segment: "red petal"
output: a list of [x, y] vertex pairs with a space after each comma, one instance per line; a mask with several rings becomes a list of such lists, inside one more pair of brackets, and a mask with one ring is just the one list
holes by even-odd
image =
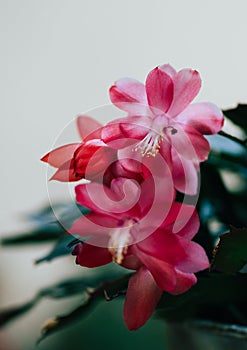
[[112, 256], [107, 248], [103, 248], [92, 245], [85, 243], [83, 243], [80, 248], [79, 253], [73, 255], [77, 255], [76, 262], [77, 264], [90, 268], [96, 267], [108, 264], [108, 263], [112, 262]]
[[193, 273], [209, 268], [210, 264], [207, 256], [203, 248], [198, 244], [192, 241], [188, 241], [182, 238], [180, 238], [180, 243], [183, 247], [187, 256], [183, 259], [182, 259], [176, 264], [176, 268], [183, 272], [189, 273]]
[[73, 155], [75, 151], [81, 143], [72, 143], [74, 144], [70, 144], [62, 146], [59, 147], [46, 154], [46, 155], [41, 158], [41, 161], [47, 162], [49, 164], [54, 167], [58, 168], [64, 164], [66, 162], [73, 158]]
[[118, 221], [118, 220], [106, 215], [95, 213], [89, 213], [88, 215], [82, 216], [74, 222], [72, 226], [69, 230], [69, 233], [75, 235], [79, 235], [84, 238], [89, 236], [92, 235], [97, 235], [106, 236], [106, 242], [108, 238], [109, 240], [109, 233], [110, 229], [115, 228], [117, 227]]
[[76, 174], [81, 177], [91, 180], [103, 175], [108, 168], [115, 159], [116, 155], [116, 151], [108, 147], [100, 140], [94, 140], [84, 143], [80, 148], [79, 146], [74, 155], [75, 164], [74, 166]]
[[50, 179], [51, 180], [56, 180], [62, 182], [72, 182], [80, 180], [80, 177], [77, 176], [74, 171], [74, 164], [73, 160], [68, 160], [70, 161], [65, 162], [54, 174]]
[[129, 330], [135, 330], [143, 326], [146, 322], [151, 316], [154, 311], [157, 304], [162, 294], [162, 290], [158, 288], [151, 274], [145, 267], [141, 267], [130, 279], [126, 296], [123, 313], [124, 322]]
[[195, 275], [191, 273], [184, 273], [176, 269], [176, 286], [174, 290], [174, 291], [171, 292], [171, 294], [176, 295], [181, 294], [185, 292], [191, 288], [197, 281], [197, 279]]
[[173, 83], [171, 77], [166, 73], [158, 67], [154, 68], [148, 75], [146, 81], [146, 90], [149, 104], [154, 114], [158, 115], [167, 111], [171, 104], [173, 96]]
[[173, 79], [174, 87], [174, 93], [173, 100], [170, 107], [168, 111], [169, 116], [174, 117], [184, 110], [195, 97], [198, 93], [200, 89], [201, 85], [201, 80], [198, 72], [194, 70], [188, 69], [183, 69], [176, 74]]
[[154, 278], [159, 288], [168, 292], [173, 291], [176, 285], [175, 269], [169, 264], [161, 260], [149, 255], [145, 253], [141, 250], [136, 247], [135, 252], [137, 256], [140, 260], [147, 268], [150, 271]]

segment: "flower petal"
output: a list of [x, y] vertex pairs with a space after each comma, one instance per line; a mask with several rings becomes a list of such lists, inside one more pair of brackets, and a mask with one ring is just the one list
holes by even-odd
[[188, 241], [180, 237], [180, 239], [179, 237], [180, 243], [183, 247], [186, 253], [186, 258], [182, 259], [176, 264], [176, 268], [183, 272], [188, 273], [193, 273], [209, 268], [210, 264], [207, 256], [203, 248], [198, 244], [192, 241]]
[[210, 152], [210, 147], [209, 143], [197, 130], [190, 126], [176, 123], [174, 126], [176, 132], [172, 133], [168, 131], [166, 132], [166, 136], [171, 144], [172, 148], [174, 148], [178, 154], [182, 155], [185, 158], [191, 161], [201, 162], [206, 160], [208, 156], [209, 150]]
[[125, 301], [123, 313], [124, 322], [129, 330], [135, 330], [143, 326], [146, 322], [151, 316], [154, 311], [157, 304], [162, 294], [162, 290], [158, 288], [151, 274], [145, 267], [141, 267], [130, 279], [126, 296]]
[[99, 177], [103, 177], [104, 173], [115, 159], [116, 157], [116, 151], [108, 147], [103, 141], [97, 139], [95, 140], [91, 140], [84, 143], [78, 148], [74, 154], [74, 166], [75, 172], [79, 177], [88, 179], [89, 180], [95, 179]]
[[133, 115], [139, 114], [140, 115], [146, 115], [148, 112], [148, 106], [145, 88], [144, 84], [134, 79], [128, 78], [124, 78], [117, 81], [109, 90], [110, 96], [112, 103], [122, 110], [126, 111], [130, 114]]
[[120, 178], [112, 181], [113, 186], [111, 189], [99, 183], [91, 183], [79, 185], [75, 188], [77, 202], [86, 207], [96, 212], [112, 216], [121, 217], [122, 215], [126, 215], [127, 212], [133, 208], [137, 201], [139, 197], [139, 189], [136, 183], [129, 179]]
[[193, 195], [197, 194], [198, 188], [198, 173], [199, 165], [183, 157], [178, 155], [176, 151], [172, 150], [173, 167], [172, 172], [173, 176], [174, 186], [177, 190], [181, 192], [189, 195]]
[[173, 100], [170, 107], [168, 111], [169, 116], [174, 117], [184, 110], [195, 97], [198, 93], [200, 89], [201, 85], [201, 80], [199, 74], [196, 70], [187, 69], [183, 69], [176, 74], [173, 79], [174, 87], [174, 91]]
[[[77, 128], [80, 136], [83, 141], [85, 138], [89, 138], [91, 139], [93, 138], [97, 138], [95, 132], [98, 130], [100, 134], [100, 129], [102, 128], [102, 124], [98, 122], [98, 121], [91, 117], [86, 115], [79, 115], [76, 120], [77, 124]], [[90, 138], [90, 135], [92, 136], [92, 133], [93, 135], [94, 136]]]
[[78, 244], [72, 253], [73, 255], [77, 255], [76, 260], [76, 264], [78, 264], [85, 267], [91, 268], [100, 266], [105, 265], [112, 262], [112, 256], [107, 248], [98, 247], [94, 245], [92, 245], [85, 243], [80, 243], [80, 246], [78, 250]]
[[61, 146], [51, 151], [41, 158], [41, 161], [46, 162], [50, 165], [54, 167], [58, 168], [64, 164], [66, 162], [73, 158], [73, 155], [75, 151], [81, 144], [82, 143], [71, 143], [73, 144], [69, 144]]
[[159, 66], [159, 69], [166, 73], [167, 74], [173, 79], [173, 78], [176, 74], [176, 70], [169, 64], [166, 64]]
[[196, 285], [197, 280], [196, 276], [192, 273], [184, 273], [176, 269], [176, 285], [175, 289], [171, 292], [171, 294], [176, 295], [181, 294], [185, 292], [191, 288], [195, 283]]
[[154, 114], [158, 115], [162, 113], [167, 112], [171, 104], [173, 96], [173, 82], [170, 76], [158, 67], [154, 68], [148, 75], [146, 81], [146, 90], [147, 94], [148, 102]]
[[82, 216], [75, 221], [72, 226], [69, 230], [69, 233], [75, 235], [79, 235], [84, 238], [89, 236], [92, 235], [99, 235], [108, 237], [110, 229], [115, 228], [117, 227], [118, 221], [118, 220], [106, 215], [96, 213], [92, 212], [84, 216]]
[[80, 180], [80, 177], [77, 176], [74, 171], [74, 163], [73, 159], [66, 162], [60, 167], [58, 169], [50, 179], [50, 180], [54, 180], [62, 182], [72, 182]]
[[211, 103], [197, 103], [195, 104], [191, 104], [178, 115], [177, 114], [176, 120], [184, 124], [190, 125], [194, 128], [199, 132], [203, 134], [214, 134], [219, 132], [223, 126], [224, 118], [221, 110], [215, 105]]
[[[138, 243], [137, 242], [137, 247], [148, 256], [156, 258], [169, 264], [170, 265], [174, 266], [186, 257], [186, 253], [184, 248], [182, 244], [183, 242], [182, 238], [172, 233], [168, 233], [163, 230], [157, 230], [152, 234], [144, 240]], [[187, 240], [185, 243], [187, 244]]]
[[147, 254], [143, 251], [141, 250], [137, 247], [135, 247], [135, 253], [140, 260], [147, 268], [150, 271], [154, 278], [159, 288], [168, 292], [173, 291], [176, 285], [176, 276], [174, 267], [167, 263], [161, 260]]

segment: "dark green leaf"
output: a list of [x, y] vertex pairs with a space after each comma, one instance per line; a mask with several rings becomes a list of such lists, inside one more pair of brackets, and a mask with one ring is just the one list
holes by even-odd
[[[246, 296], [247, 284], [247, 275], [244, 274], [230, 275], [210, 272], [212, 273], [202, 273], [198, 275], [198, 283], [185, 293], [177, 296], [173, 296], [165, 292], [158, 306], [158, 315], [163, 318], [169, 321], [183, 321], [189, 319], [211, 319], [217, 321], [224, 321], [241, 324], [245, 323], [247, 324]], [[233, 307], [240, 307], [240, 309], [244, 311], [244, 315], [241, 320], [232, 313]]]
[[[81, 214], [86, 215], [90, 211], [86, 208], [81, 206], [74, 203], [68, 204], [60, 204], [54, 205], [57, 214], [59, 210], [62, 219], [56, 217], [53, 212], [52, 208], [48, 206], [39, 211], [36, 214], [32, 214], [29, 218], [35, 222], [36, 227], [29, 232], [21, 233], [17, 235], [10, 237], [3, 237], [0, 242], [3, 245], [33, 244], [45, 242], [53, 241], [62, 237], [66, 231], [65, 227], [68, 228]], [[75, 210], [75, 204], [78, 209], [80, 210]]]
[[[126, 274], [126, 271], [122, 270], [113, 270], [111, 266], [108, 267], [100, 268], [95, 270], [90, 276], [84, 276], [72, 279], [66, 280], [44, 288], [38, 292], [36, 296], [31, 300], [20, 305], [10, 307], [0, 311], [0, 327], [2, 327], [11, 321], [27, 312], [39, 302], [42, 298], [46, 297], [54, 299], [64, 298], [71, 297], [77, 294], [87, 293], [88, 290], [95, 289], [95, 291], [101, 291], [102, 294], [104, 288], [110, 296], [113, 296], [126, 287], [126, 284], [129, 278], [129, 274]], [[99, 295], [98, 292], [95, 294]]]
[[219, 244], [216, 248], [212, 265], [212, 269], [226, 273], [235, 273], [241, 270], [247, 262], [247, 228], [243, 228], [243, 229], [231, 227], [230, 232], [223, 235], [221, 235]]
[[64, 230], [57, 222], [52, 222], [54, 223], [45, 224], [41, 225], [33, 230], [29, 232], [16, 235], [16, 236], [7, 237], [3, 237], [0, 242], [3, 245], [7, 246], [11, 245], [28, 244], [33, 244], [45, 242], [49, 242], [57, 239], [63, 236], [65, 231]]
[[49, 262], [56, 258], [66, 255], [70, 254], [73, 249], [72, 242], [76, 241], [75, 240], [75, 237], [68, 234], [67, 234], [63, 237], [57, 242], [49, 253], [43, 257], [36, 260], [35, 263], [35, 264], [39, 264], [43, 262]]
[[247, 133], [247, 104], [237, 104], [239, 105], [235, 108], [223, 111], [224, 115], [228, 118], [234, 123], [239, 126]]
[[103, 300], [110, 300], [116, 296], [124, 294], [125, 293], [121, 292], [127, 288], [129, 277], [130, 279], [131, 274], [125, 274], [125, 275], [117, 279], [112, 280], [102, 283], [97, 287], [93, 288], [88, 288], [84, 291], [82, 303], [71, 312], [65, 315], [55, 317], [45, 323], [41, 331], [41, 336], [38, 341], [38, 343], [45, 339], [48, 336], [79, 319], [81, 319], [87, 315], [97, 303], [98, 301]]

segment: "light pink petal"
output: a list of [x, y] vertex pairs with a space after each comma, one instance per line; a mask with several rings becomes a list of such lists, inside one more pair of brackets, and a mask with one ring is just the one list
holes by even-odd
[[170, 107], [168, 111], [169, 116], [174, 117], [184, 110], [189, 104], [195, 98], [199, 91], [201, 86], [201, 80], [199, 74], [196, 70], [187, 69], [183, 69], [176, 74], [173, 78], [174, 88], [174, 93], [173, 100]]
[[169, 64], [165, 64], [160, 66], [159, 65], [159, 69], [167, 74], [173, 79], [173, 78], [176, 74], [176, 70]]
[[138, 81], [134, 79], [124, 78], [117, 81], [109, 90], [110, 96], [112, 103], [122, 110], [127, 111], [129, 114], [134, 115], [138, 114], [141, 115], [145, 115], [149, 113], [147, 100], [145, 88], [144, 84], [143, 84]]
[[210, 152], [210, 145], [206, 138], [201, 135], [195, 128], [188, 125], [184, 127], [187, 134], [190, 139], [191, 145], [192, 143], [194, 150], [195, 148], [196, 155], [199, 162], [203, 162], [203, 161], [207, 160], [209, 152]]
[[135, 250], [137, 256], [140, 260], [147, 268], [150, 271], [154, 278], [159, 288], [168, 292], [173, 291], [176, 285], [176, 276], [174, 267], [173, 267], [169, 264], [163, 261], [152, 256], [150, 256], [143, 251], [136, 247]]
[[193, 195], [197, 194], [198, 188], [198, 172], [199, 166], [195, 164], [191, 161], [184, 158], [184, 157], [180, 156], [174, 151], [172, 151], [173, 167], [172, 172], [173, 176], [174, 186], [177, 190], [181, 192], [189, 195]]
[[176, 120], [184, 124], [191, 126], [195, 129], [202, 134], [214, 134], [219, 132], [223, 126], [224, 120], [223, 113], [218, 107], [211, 103], [198, 103], [194, 104], [191, 104], [178, 115], [177, 114]]
[[131, 138], [134, 140], [138, 140], [141, 139], [146, 136], [146, 135], [151, 129], [152, 121], [153, 120], [149, 117], [142, 116], [144, 117], [136, 116], [132, 116], [130, 117], [126, 117], [120, 124], [120, 128], [126, 137]]
[[99, 130], [102, 128], [102, 124], [100, 123], [96, 120], [89, 116], [85, 115], [79, 115], [76, 120], [77, 124], [78, 131], [81, 138], [83, 140], [86, 138], [90, 137], [90, 136], [93, 132], [94, 137], [92, 138], [96, 138], [95, 135], [95, 131]]
[[181, 294], [185, 292], [191, 288], [197, 281], [197, 279], [195, 275], [191, 273], [184, 273], [176, 269], [176, 286], [174, 290], [174, 291], [171, 292], [171, 294], [176, 295]]
[[182, 245], [183, 246], [186, 253], [186, 258], [182, 259], [176, 264], [176, 268], [183, 272], [189, 273], [193, 273], [209, 268], [210, 264], [207, 256], [203, 248], [198, 244], [192, 241], [188, 241], [182, 238], [179, 238], [181, 246]]
[[107, 248], [104, 248], [92, 245], [85, 243], [81, 244], [79, 251], [76, 246], [76, 248], [72, 253], [73, 255], [77, 255], [76, 259], [76, 263], [82, 266], [84, 266], [90, 268], [101, 266], [112, 262], [112, 256]]
[[75, 151], [81, 144], [82, 143], [72, 143], [74, 144], [69, 144], [62, 146], [59, 147], [46, 154], [46, 155], [41, 158], [41, 161], [46, 162], [50, 165], [54, 167], [58, 168], [64, 164], [66, 162], [73, 158], [73, 155]]
[[171, 132], [167, 129], [166, 135], [171, 145], [176, 151], [177, 153], [181, 155], [185, 158], [191, 161], [199, 162], [204, 161], [207, 159], [210, 148], [209, 142], [196, 130], [192, 127], [187, 125], [179, 124], [178, 123], [174, 125], [175, 132]]
[[130, 279], [124, 305], [123, 315], [124, 321], [126, 325], [129, 330], [135, 330], [143, 326], [153, 313], [157, 304], [160, 299], [162, 294], [162, 290], [158, 288], [151, 274], [145, 267], [141, 267]]
[[148, 102], [154, 114], [158, 115], [162, 113], [167, 112], [171, 104], [173, 96], [173, 82], [170, 76], [158, 67], [154, 68], [148, 75], [146, 81], [146, 90], [147, 94]]

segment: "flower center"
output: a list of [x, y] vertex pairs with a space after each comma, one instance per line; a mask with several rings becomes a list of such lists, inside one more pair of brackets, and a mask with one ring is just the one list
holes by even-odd
[[110, 239], [108, 245], [108, 249], [112, 256], [113, 261], [117, 263], [117, 264], [121, 264], [124, 258], [124, 255], [127, 253], [129, 244], [131, 240], [131, 236], [130, 231], [131, 226], [129, 223], [129, 226], [120, 227], [112, 230], [110, 234]]
[[163, 138], [163, 134], [158, 134], [154, 132], [151, 132], [147, 134], [143, 140], [138, 143], [134, 149], [134, 151], [139, 151], [140, 149], [142, 157], [146, 156], [148, 157], [150, 156], [155, 157], [159, 151], [160, 146], [160, 142]]

